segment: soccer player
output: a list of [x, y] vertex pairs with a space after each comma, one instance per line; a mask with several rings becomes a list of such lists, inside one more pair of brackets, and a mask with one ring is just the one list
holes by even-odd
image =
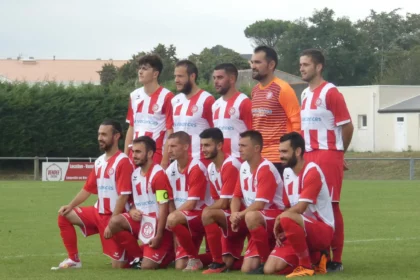
[[[241, 157], [244, 161], [241, 166], [238, 180], [231, 203], [231, 214], [230, 219], [232, 231], [238, 231], [240, 226], [240, 222], [244, 220], [251, 236], [246, 250], [241, 271], [253, 274], [263, 274], [264, 265], [271, 251], [275, 244], [275, 239], [273, 233], [274, 219], [284, 210], [283, 195], [283, 182], [280, 175], [274, 165], [269, 161], [261, 156], [261, 152], [263, 145], [263, 139], [261, 134], [257, 131], [252, 130], [241, 133], [239, 144], [239, 149]], [[243, 203], [246, 207], [244, 210], [240, 211]]]
[[213, 127], [212, 112], [212, 106], [215, 100], [211, 94], [199, 88], [197, 84], [198, 74], [198, 70], [195, 64], [188, 60], [182, 60], [177, 63], [174, 71], [176, 87], [179, 93], [172, 99], [174, 126], [174, 131], [185, 131], [191, 138], [191, 144], [188, 151], [192, 158], [201, 160], [206, 166], [211, 162], [206, 160], [200, 150], [200, 141], [199, 134], [205, 129]]
[[239, 139], [238, 135], [243, 132], [252, 128], [252, 106], [251, 101], [245, 94], [238, 91], [235, 86], [238, 75], [238, 70], [233, 64], [229, 63], [218, 64], [214, 69], [213, 76], [215, 90], [222, 96], [212, 105], [213, 119], [214, 126], [218, 128], [223, 132], [224, 140], [224, 144], [223, 151], [228, 155], [232, 155], [237, 158], [239, 158]]
[[[304, 160], [305, 142], [300, 133], [292, 132], [281, 137], [279, 149], [282, 162], [286, 167], [284, 171], [284, 181], [286, 193], [285, 199], [287, 210], [277, 217], [274, 229], [278, 244], [272, 252], [264, 268], [266, 274], [280, 273], [287, 274], [286, 278], [306, 276], [311, 276], [315, 273], [326, 274], [327, 257], [323, 255], [316, 269], [312, 267], [311, 257], [318, 262], [321, 251], [328, 249], [332, 240], [334, 228], [334, 217], [332, 209], [330, 193], [326, 183], [325, 177], [320, 167], [315, 163]], [[294, 268], [293, 273], [288, 272]]]
[[173, 191], [176, 210], [172, 209], [167, 221], [167, 228], [173, 232], [179, 245], [176, 250], [176, 257], [175, 268], [187, 271], [195, 271], [202, 268], [203, 264], [199, 258], [198, 254], [205, 232], [201, 220], [201, 216], [203, 208], [213, 203], [210, 195], [209, 184], [207, 180], [207, 170], [203, 163], [197, 159], [192, 159], [188, 152], [190, 150], [191, 140], [190, 136], [184, 131], [179, 131], [169, 135], [168, 144], [170, 157], [174, 160], [167, 169], [166, 172]]
[[[134, 163], [137, 167], [131, 176], [132, 194], [133, 202], [130, 211], [113, 217], [109, 224], [110, 229], [117, 243], [124, 248], [130, 257], [134, 259], [131, 265], [133, 268], [150, 269], [165, 268], [175, 257], [174, 253], [172, 233], [165, 229], [167, 218], [169, 214], [169, 204], [173, 199], [173, 194], [166, 173], [160, 165], [154, 163], [153, 159], [156, 148], [156, 144], [154, 140], [147, 136], [141, 136], [133, 140], [132, 150]], [[138, 245], [138, 237], [143, 243], [142, 249]]]
[[[218, 128], [210, 128], [205, 130], [200, 134], [202, 151], [206, 158], [212, 161], [208, 167], [208, 175], [211, 187], [211, 193], [215, 203], [203, 209], [202, 220], [206, 233], [207, 241], [212, 257], [213, 261], [207, 270], [203, 271], [203, 274], [221, 273], [227, 270], [231, 270], [235, 260], [240, 260], [245, 238], [247, 237], [248, 231], [244, 222], [241, 223], [241, 230], [238, 232], [232, 232], [229, 221], [230, 213], [230, 204], [239, 174], [241, 164], [239, 160], [233, 156], [229, 156], [223, 152], [224, 140], [222, 131]], [[220, 227], [223, 231], [223, 237], [221, 232]]]
[[155, 163], [159, 164], [165, 169], [169, 164], [168, 149], [164, 148], [167, 137], [173, 132], [173, 116], [171, 100], [174, 94], [167, 89], [159, 85], [158, 79], [163, 69], [163, 64], [161, 59], [158, 55], [150, 54], [140, 58], [138, 64], [138, 78], [143, 87], [135, 90], [130, 94], [127, 116], [126, 120], [129, 125], [125, 141], [125, 152], [131, 159], [131, 151], [130, 146], [133, 140], [144, 135], [153, 138], [156, 142], [156, 152], [153, 159]]
[[325, 174], [326, 181], [332, 195], [332, 199], [335, 222], [335, 228], [334, 237], [331, 246], [333, 256], [332, 261], [328, 263], [328, 271], [343, 271], [343, 266], [341, 260], [344, 242], [344, 224], [339, 205], [344, 169], [345, 168], [344, 155], [350, 144], [354, 130], [350, 115], [343, 96], [333, 84], [325, 81], [322, 76], [322, 72], [325, 66], [325, 58], [321, 51], [314, 49], [307, 49], [301, 54], [300, 61], [300, 70], [302, 79], [309, 83], [309, 87], [302, 92], [302, 106], [301, 110], [302, 128], [302, 134], [305, 140], [306, 149], [305, 158], [306, 162], [316, 162]]
[[[131, 175], [133, 171], [133, 167], [128, 157], [118, 149], [118, 141], [122, 136], [122, 128], [119, 123], [111, 120], [106, 120], [99, 125], [98, 136], [99, 148], [106, 153], [96, 159], [94, 168], [91, 172], [84, 186], [69, 204], [61, 207], [58, 212], [58, 224], [63, 242], [69, 256], [57, 266], [51, 269], [81, 268], [82, 264], [78, 254], [77, 237], [74, 224], [80, 227], [85, 237], [99, 233], [104, 254], [110, 257], [114, 268], [120, 268], [125, 265], [124, 250], [113, 239], [106, 239], [111, 233], [108, 224], [112, 216], [118, 215], [128, 210], [127, 201], [131, 192]], [[77, 207], [89, 198], [91, 194], [97, 194], [98, 198], [95, 206]]]
[[251, 60], [252, 77], [259, 82], [253, 89], [251, 95], [252, 101], [253, 129], [262, 133], [264, 141], [264, 145], [261, 156], [274, 163], [281, 175], [283, 168], [279, 160], [278, 141], [281, 136], [289, 132], [294, 131], [301, 131], [300, 108], [298, 100], [294, 91], [288, 83], [276, 77], [274, 74], [278, 61], [277, 53], [273, 49], [266, 46], [258, 46], [254, 51]]

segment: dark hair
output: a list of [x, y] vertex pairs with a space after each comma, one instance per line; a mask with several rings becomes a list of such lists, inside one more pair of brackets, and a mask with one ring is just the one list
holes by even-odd
[[123, 139], [123, 136], [122, 127], [120, 123], [116, 121], [110, 119], [106, 119], [99, 125], [104, 125], [108, 126], [108, 125], [112, 126], [112, 130], [113, 134], [114, 135], [118, 133], [120, 134], [120, 138], [118, 139]]
[[322, 71], [324, 70], [325, 66], [325, 58], [321, 50], [315, 49], [307, 49], [303, 51], [300, 56], [307, 56], [311, 58], [311, 60], [316, 64], [314, 65], [321, 64], [322, 66]]
[[154, 154], [156, 151], [156, 143], [151, 137], [147, 136], [141, 136], [133, 140], [133, 144], [137, 144], [142, 143], [144, 144], [146, 148], [146, 152], [153, 151]]
[[304, 139], [300, 133], [296, 132], [289, 132], [291, 133], [284, 134], [284, 135], [280, 137], [280, 143], [282, 143], [290, 140], [290, 144], [292, 148], [294, 151], [298, 148], [301, 148], [302, 153], [301, 154], [302, 157], [305, 152], [305, 143]]
[[139, 68], [143, 65], [149, 64], [154, 70], [159, 72], [158, 78], [162, 72], [163, 68], [163, 63], [159, 55], [155, 54], [148, 54], [143, 56], [138, 60], [138, 66]]
[[191, 145], [191, 138], [189, 134], [183, 131], [178, 131], [173, 133], [167, 138], [170, 139], [178, 139], [182, 144], [186, 144]]
[[267, 46], [259, 46], [254, 49], [254, 53], [263, 52], [265, 53], [265, 56], [268, 63], [269, 63], [272, 61], [276, 62], [275, 63], [275, 65], [274, 69], [276, 69], [278, 64], [278, 57], [277, 53], [274, 49]]
[[261, 151], [263, 147], [263, 139], [262, 135], [259, 131], [253, 130], [249, 130], [241, 133], [240, 132], [240, 137], [242, 138], [249, 137], [254, 144], [254, 145], [258, 145], [261, 147]]
[[218, 128], [208, 128], [201, 132], [199, 136], [202, 139], [212, 139], [216, 144], [223, 143], [224, 141], [223, 132]]
[[176, 67], [180, 67], [181, 66], [185, 67], [189, 76], [193, 74], [195, 74], [195, 83], [198, 79], [198, 69], [196, 65], [192, 62], [189, 60], [181, 60], [176, 63]]
[[230, 63], [223, 63], [218, 65], [213, 69], [216, 70], [223, 70], [229, 75], [233, 75], [235, 76], [235, 80], [237, 80], [238, 76], [238, 70], [234, 64]]

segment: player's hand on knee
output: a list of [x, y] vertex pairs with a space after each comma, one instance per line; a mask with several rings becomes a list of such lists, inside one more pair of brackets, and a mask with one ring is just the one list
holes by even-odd
[[112, 234], [113, 235], [111, 230], [110, 229], [108, 225], [105, 229], [104, 233], [104, 237], [105, 239], [109, 239], [112, 238]]
[[140, 221], [142, 217], [142, 212], [136, 209], [131, 209], [129, 212], [129, 214], [134, 221]]
[[162, 238], [161, 236], [156, 235], [151, 241], [150, 239], [149, 246], [154, 249], [155, 249], [159, 248], [161, 244]]
[[68, 205], [67, 205], [60, 207], [59, 212], [58, 210], [59, 215], [64, 216], [65, 216], [71, 212], [73, 208]]

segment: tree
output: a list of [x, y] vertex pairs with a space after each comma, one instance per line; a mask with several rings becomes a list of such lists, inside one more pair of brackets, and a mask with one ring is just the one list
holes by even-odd
[[289, 21], [267, 19], [263, 21], [258, 21], [248, 26], [244, 31], [246, 38], [250, 38], [253, 43], [253, 48], [259, 45], [263, 45], [275, 48], [285, 33], [285, 32], [289, 30], [292, 23]]
[[216, 65], [222, 63], [232, 63], [239, 69], [248, 69], [249, 65], [246, 59], [244, 58], [238, 53], [228, 48], [226, 48], [220, 45], [217, 45], [209, 49], [210, 48], [206, 48], [199, 54], [194, 54], [190, 55], [188, 59], [195, 63], [199, 70], [199, 78], [203, 81], [208, 82], [212, 76], [213, 70]]
[[100, 76], [100, 81], [101, 85], [108, 87], [116, 78], [117, 76], [117, 67], [111, 63], [107, 63], [105, 64], [104, 64], [101, 71], [98, 71], [98, 72]]

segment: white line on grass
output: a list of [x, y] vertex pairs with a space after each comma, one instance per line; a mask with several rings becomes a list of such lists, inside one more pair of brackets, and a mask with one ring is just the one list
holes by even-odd
[[[398, 237], [394, 238], [386, 238], [370, 239], [352, 240], [348, 240], [344, 242], [347, 243], [361, 243], [372, 242], [393, 241], [403, 241], [416, 240], [420, 240], [420, 237], [415, 237], [403, 238]], [[54, 254], [41, 254], [43, 255], [37, 254], [16, 255], [6, 256], [0, 256], [0, 259], [17, 259], [21, 258], [42, 257], [61, 256], [65, 256], [68, 254], [64, 253], [56, 253]], [[80, 253], [81, 256], [86, 255], [98, 255], [102, 254], [98, 251], [99, 252], [88, 252]], [[203, 249], [207, 248], [204, 245], [199, 248]]]

